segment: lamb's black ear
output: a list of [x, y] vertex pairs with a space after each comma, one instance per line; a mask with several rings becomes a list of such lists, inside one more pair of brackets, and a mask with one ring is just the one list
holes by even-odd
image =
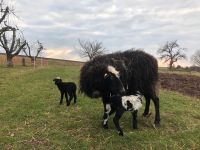
[[55, 82], [55, 79], [52, 80]]

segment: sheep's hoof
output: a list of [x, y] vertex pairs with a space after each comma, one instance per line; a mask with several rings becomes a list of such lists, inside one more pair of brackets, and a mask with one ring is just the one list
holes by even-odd
[[62, 105], [62, 102], [58, 103], [61, 105]]
[[69, 104], [71, 103], [67, 103], [67, 106], [71, 105]]
[[148, 118], [149, 117], [151, 116], [151, 112], [147, 113], [148, 114], [144, 113], [143, 112], [143, 116]]
[[118, 132], [119, 136], [123, 136], [123, 131], [120, 131]]
[[139, 128], [137, 126], [133, 126], [133, 129], [136, 130]]

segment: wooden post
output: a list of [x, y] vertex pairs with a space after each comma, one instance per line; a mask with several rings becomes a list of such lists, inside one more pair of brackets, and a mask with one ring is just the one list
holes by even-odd
[[26, 66], [25, 62], [25, 58], [23, 56], [22, 61], [22, 66]]

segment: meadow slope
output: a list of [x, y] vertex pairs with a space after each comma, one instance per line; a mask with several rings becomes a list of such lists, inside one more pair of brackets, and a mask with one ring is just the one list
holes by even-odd
[[124, 137], [118, 136], [112, 121], [113, 115], [110, 119], [109, 124], [109, 129], [105, 130], [101, 128], [101, 122], [103, 111], [101, 100], [92, 100], [85, 96], [78, 93], [78, 103], [70, 105], [67, 109], [65, 105], [59, 105], [59, 93], [52, 80], [56, 76], [61, 76], [66, 81], [74, 81], [78, 84], [79, 72], [80, 68], [71, 66], [51, 66], [43, 68], [36, 68], [35, 70], [30, 67], [18, 67], [9, 69], [0, 66], [0, 149], [60, 149], [97, 149], [158, 149], [200, 149], [200, 100], [192, 97], [184, 96], [178, 93], [160, 90], [160, 99], [161, 125], [158, 129], [153, 127], [154, 115], [154, 108], [151, 102], [151, 111], [153, 114], [149, 118], [145, 118], [141, 115], [143, 111], [144, 107], [139, 111], [138, 120], [138, 130], [133, 130], [131, 126], [131, 113], [125, 113], [121, 120], [121, 125], [124, 130]]

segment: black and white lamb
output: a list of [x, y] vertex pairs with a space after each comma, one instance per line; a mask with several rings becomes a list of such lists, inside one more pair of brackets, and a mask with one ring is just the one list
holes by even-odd
[[[142, 107], [142, 95], [140, 94], [135, 94], [137, 95], [133, 95], [125, 96], [115, 95], [111, 96], [110, 104], [106, 104], [107, 111], [105, 112], [109, 115], [108, 116], [115, 112], [116, 112], [114, 117], [113, 120], [114, 123], [119, 135], [123, 136], [123, 131], [120, 126], [119, 123], [119, 121], [125, 111], [131, 111], [131, 112], [133, 116], [132, 125], [133, 125], [133, 129], [137, 129], [137, 114], [138, 110]], [[103, 123], [106, 124], [107, 124], [108, 118], [106, 118]]]
[[[59, 90], [61, 95], [60, 104], [64, 103], [63, 102], [63, 97], [65, 94], [66, 102], [67, 106], [69, 106], [72, 99], [74, 98], [74, 102], [75, 104], [77, 99], [76, 90], [77, 88], [75, 83], [73, 82], [62, 82], [62, 79], [59, 77], [54, 78], [53, 80], [57, 86]], [[69, 100], [68, 98], [69, 95]]]

